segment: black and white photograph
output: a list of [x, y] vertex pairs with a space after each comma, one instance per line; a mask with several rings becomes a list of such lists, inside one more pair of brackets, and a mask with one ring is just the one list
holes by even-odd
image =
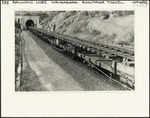
[[15, 11], [15, 54], [15, 91], [134, 91], [136, 88], [135, 84], [136, 80], [134, 72], [135, 68], [134, 47], [134, 10], [103, 10], [99, 11], [96, 10], [92, 11]]
[[1, 111], [2, 117], [88, 117], [145, 117], [149, 116], [149, 42], [149, 1], [64, 1], [49, 1], [45, 0], [39, 1], [17, 1], [19, 0], [7, 1], [3, 0], [1, 3]]

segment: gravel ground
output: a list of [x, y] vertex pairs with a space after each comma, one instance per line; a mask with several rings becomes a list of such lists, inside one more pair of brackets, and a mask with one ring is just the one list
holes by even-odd
[[43, 86], [39, 80], [35, 73], [31, 68], [26, 58], [25, 51], [25, 46], [24, 48], [25, 44], [24, 39], [23, 41], [23, 68], [22, 77], [20, 81], [21, 83], [21, 90], [19, 91], [44, 91], [48, 90], [44, 87]]
[[107, 78], [103, 75], [96, 71], [92, 69], [86, 65], [67, 56], [67, 55], [57, 51], [51, 45], [44, 41], [36, 37], [30, 33], [29, 33], [31, 36], [39, 46], [40, 48], [44, 50], [48, 57], [54, 61], [57, 64], [65, 71], [73, 77], [86, 91], [102, 91], [125, 90], [125, 88], [124, 88], [112, 81]]
[[47, 89], [43, 87], [43, 86], [38, 79], [36, 75], [29, 65], [28, 63], [27, 65], [23, 71], [23, 73], [21, 81], [21, 90], [19, 91], [46, 91]]

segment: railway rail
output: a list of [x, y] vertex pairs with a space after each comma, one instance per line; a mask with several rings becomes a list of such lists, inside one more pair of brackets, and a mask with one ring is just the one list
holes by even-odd
[[[128, 49], [120, 47], [102, 43], [97, 43], [90, 41], [86, 41], [82, 39], [72, 37], [53, 32], [48, 32], [42, 29], [31, 27], [27, 28], [35, 35], [42, 39], [47, 41], [51, 43], [54, 47], [56, 49], [59, 51], [65, 51], [73, 58], [79, 58], [84, 62], [85, 62], [90, 66], [101, 72], [103, 74], [110, 79], [123, 86], [129, 90], [134, 90], [134, 85], [135, 81], [134, 76], [134, 67], [130, 67], [130, 63], [132, 65], [134, 65], [134, 53], [133, 49]], [[128, 60], [124, 62], [128, 62], [129, 65], [126, 65], [122, 63], [124, 60]], [[109, 74], [107, 74], [105, 72], [106, 70]]]
[[72, 44], [76, 46], [78, 46], [89, 49], [92, 49], [92, 51], [97, 52], [97, 53], [101, 51], [107, 52], [113, 55], [118, 56], [134, 61], [134, 51], [133, 49], [129, 49], [121, 47], [108, 44], [104, 43], [97, 43], [93, 41], [87, 41], [83, 39], [73, 37], [57, 33], [52, 32], [48, 32], [45, 30], [32, 27], [30, 27], [30, 30], [37, 30], [35, 31], [43, 34], [41, 35], [45, 35], [45, 38], [48, 38], [49, 36], [54, 37], [67, 42]]

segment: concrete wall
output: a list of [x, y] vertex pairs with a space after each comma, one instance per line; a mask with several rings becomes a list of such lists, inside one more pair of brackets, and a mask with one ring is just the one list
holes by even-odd
[[39, 27], [40, 26], [39, 23], [39, 16], [16, 16], [15, 19], [15, 21], [18, 21], [19, 18], [21, 23], [22, 29], [28, 29], [26, 27], [26, 23], [28, 20], [32, 20], [34, 23], [34, 27]]

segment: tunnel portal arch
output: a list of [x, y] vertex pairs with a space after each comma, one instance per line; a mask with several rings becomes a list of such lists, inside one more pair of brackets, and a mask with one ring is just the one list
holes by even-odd
[[26, 21], [26, 28], [28, 29], [29, 26], [35, 27], [33, 26], [35, 25], [33, 20], [30, 19]]
[[39, 16], [15, 16], [15, 22], [18, 23], [18, 19], [20, 19], [21, 29], [26, 30], [30, 27], [28, 26], [34, 26], [32, 27], [40, 28], [41, 26], [39, 22]]

